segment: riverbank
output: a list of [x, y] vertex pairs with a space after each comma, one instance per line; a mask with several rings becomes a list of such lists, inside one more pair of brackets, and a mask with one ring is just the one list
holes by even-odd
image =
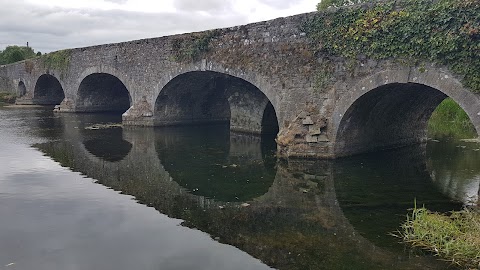
[[13, 104], [15, 103], [16, 97], [14, 94], [4, 92], [0, 92], [0, 103], [4, 103]]

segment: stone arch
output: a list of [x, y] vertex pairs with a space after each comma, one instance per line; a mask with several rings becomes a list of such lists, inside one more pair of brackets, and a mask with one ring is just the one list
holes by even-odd
[[33, 103], [41, 105], [56, 105], [60, 104], [65, 97], [64, 89], [59, 79], [52, 75], [48, 74], [43, 74], [37, 79], [34, 90], [33, 97]]
[[464, 88], [461, 83], [448, 72], [435, 68], [424, 71], [413, 68], [405, 68], [397, 70], [386, 70], [369, 76], [355, 84], [352, 89], [344, 89], [344, 95], [337, 101], [332, 117], [334, 152], [335, 157], [345, 156], [421, 143], [426, 141], [426, 128], [431, 114], [442, 100], [449, 96], [462, 107], [470, 118], [479, 134], [480, 130], [480, 97]]
[[182, 73], [169, 80], [166, 84], [162, 83], [163, 86], [154, 103], [155, 125], [189, 124], [211, 122], [222, 122], [230, 124], [230, 129], [234, 131], [257, 134], [261, 134], [265, 131], [278, 133], [278, 122], [277, 112], [273, 104], [263, 91], [250, 82], [238, 77], [225, 73], [208, 70], [195, 70]]
[[249, 72], [242, 70], [238, 70], [226, 68], [215, 62], [204, 60], [189, 64], [178, 66], [160, 78], [159, 81], [155, 87], [152, 99], [148, 101], [153, 105], [152, 111], [155, 111], [156, 103], [158, 98], [165, 87], [169, 83], [175, 78], [185, 73], [198, 71], [207, 72], [215, 72], [220, 74], [229, 75], [236, 78], [241, 79], [255, 87], [264, 95], [273, 106], [278, 123], [283, 123], [283, 113], [280, 109], [281, 99], [276, 90], [268, 79], [254, 72]]
[[121, 112], [124, 108], [116, 110], [106, 109], [101, 106], [95, 106], [89, 107], [82, 103], [82, 99], [78, 97], [81, 93], [80, 88], [81, 90], [82, 83], [89, 82], [84, 80], [89, 76], [94, 75], [90, 79], [98, 75], [112, 75], [110, 82], [115, 81], [118, 85], [122, 84], [125, 88], [127, 90], [129, 102], [129, 106], [133, 105], [135, 101], [135, 83], [123, 72], [109, 66], [99, 65], [101, 66], [94, 66], [86, 68], [77, 78], [76, 82], [76, 86], [72, 94], [71, 99], [75, 101], [75, 111], [80, 112]]
[[132, 98], [128, 89], [124, 83], [119, 78], [112, 74], [100, 72], [101, 73], [92, 73], [84, 77], [81, 81], [78, 88], [76, 96], [76, 106], [75, 110], [78, 112], [116, 112], [123, 113], [129, 109], [132, 103]]
[[25, 95], [26, 95], [27, 91], [25, 83], [23, 81], [19, 81], [17, 88], [17, 97], [21, 97]]

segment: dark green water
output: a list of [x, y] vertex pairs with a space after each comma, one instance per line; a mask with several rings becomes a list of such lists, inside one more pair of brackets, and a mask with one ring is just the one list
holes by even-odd
[[0, 109], [0, 269], [311, 269], [447, 269], [448, 265], [429, 257], [410, 252], [388, 233], [397, 229], [415, 200], [433, 210], [448, 211], [477, 200], [480, 181], [480, 144], [452, 142], [431, 142], [425, 147], [406, 148], [396, 151], [358, 156], [335, 161], [277, 161], [274, 156], [275, 149], [271, 139], [229, 133], [225, 126], [124, 129], [120, 128], [90, 129], [91, 125], [119, 122], [119, 117], [104, 115], [57, 115], [43, 109]]

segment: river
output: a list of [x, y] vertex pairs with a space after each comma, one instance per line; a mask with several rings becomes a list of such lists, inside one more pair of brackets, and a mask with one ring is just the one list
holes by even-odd
[[227, 126], [143, 128], [123, 128], [109, 124], [122, 122], [119, 116], [94, 114], [56, 114], [45, 108], [0, 108], [0, 269], [30, 270], [73, 269], [305, 269], [446, 269], [449, 265], [428, 255], [406, 249], [391, 233], [397, 230], [414, 202], [436, 211], [459, 210], [464, 204], [477, 204], [480, 182], [480, 144], [445, 140], [431, 141], [426, 145], [404, 148], [394, 151], [363, 155], [332, 161], [276, 160], [274, 138], [262, 138], [230, 133]]

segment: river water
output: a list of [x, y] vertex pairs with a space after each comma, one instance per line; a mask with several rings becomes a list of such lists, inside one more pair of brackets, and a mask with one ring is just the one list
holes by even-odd
[[407, 250], [391, 233], [397, 230], [414, 201], [432, 210], [445, 211], [459, 209], [465, 204], [477, 204], [480, 182], [480, 144], [449, 141], [430, 141], [425, 147], [417, 146], [388, 152], [357, 156], [334, 161], [279, 161], [274, 157], [275, 145], [272, 138], [261, 138], [229, 133], [227, 126], [148, 128], [124, 128], [105, 125], [122, 121], [119, 116], [79, 114], [54, 114], [46, 108], [0, 108], [0, 269], [66, 269], [271, 269], [446, 269], [449, 265], [427, 255]]

